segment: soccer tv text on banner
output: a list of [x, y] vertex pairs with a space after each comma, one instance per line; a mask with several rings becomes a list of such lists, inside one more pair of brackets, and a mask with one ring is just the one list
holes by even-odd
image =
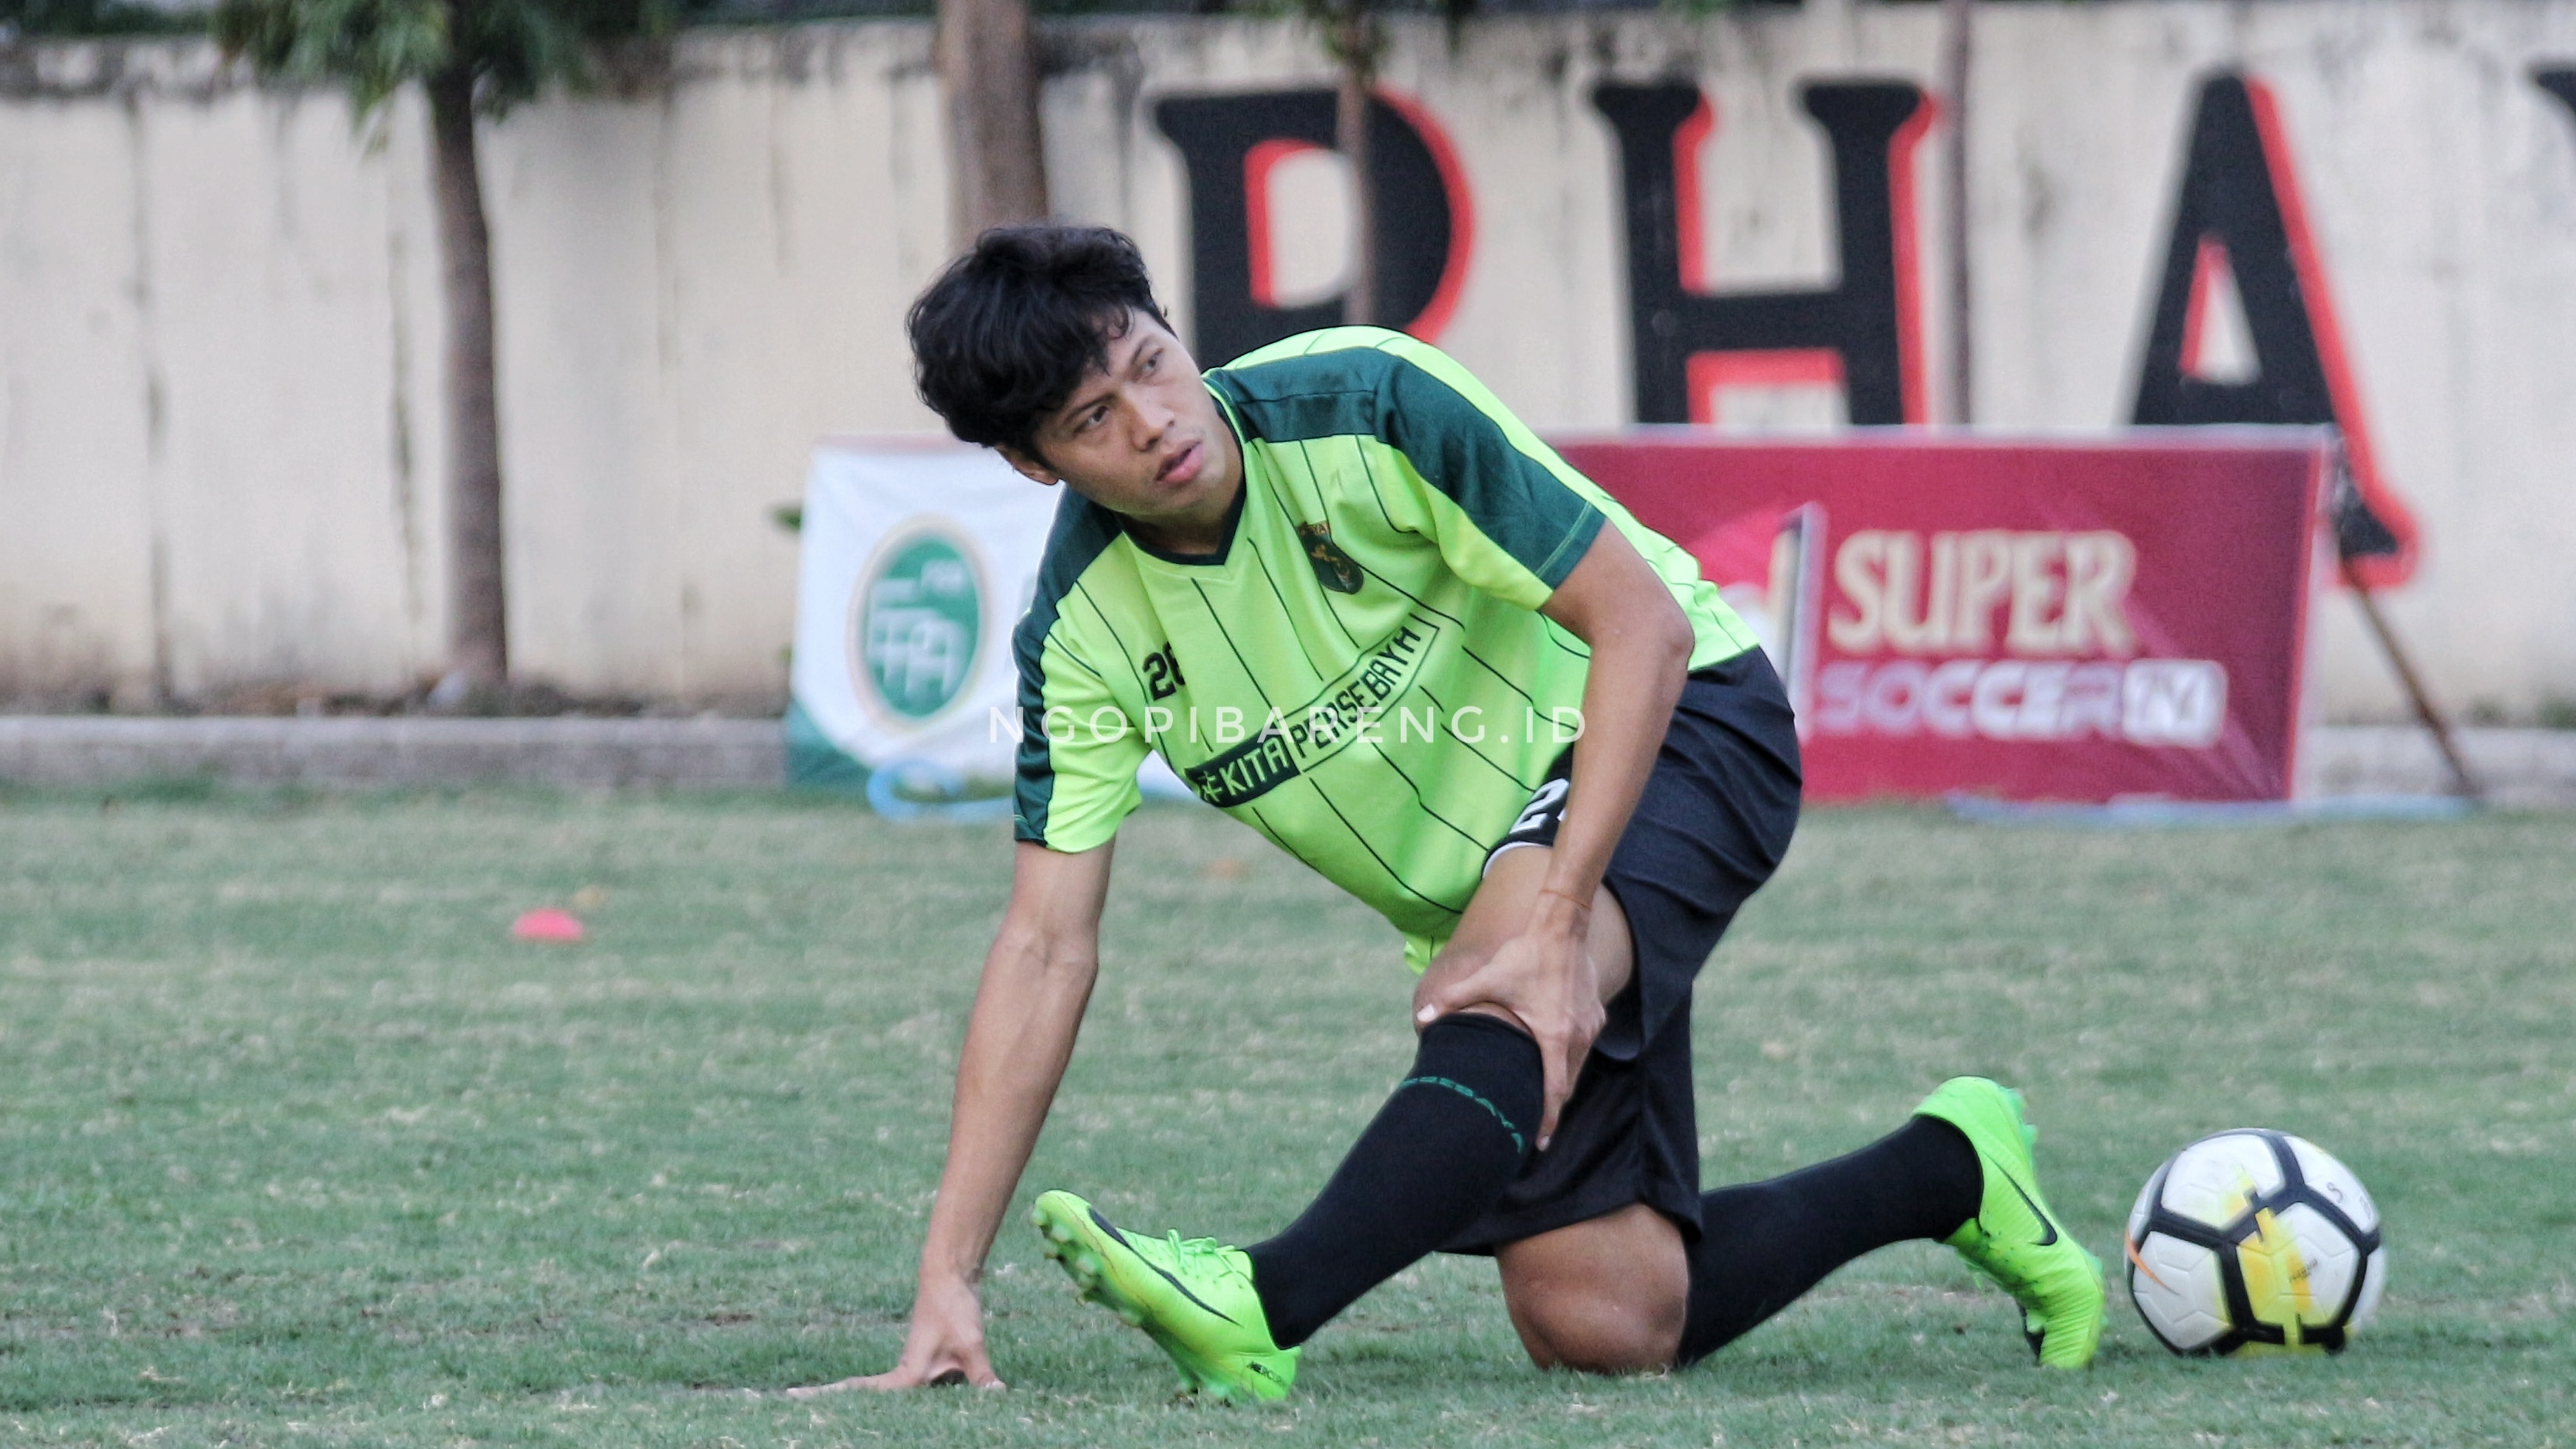
[[1689, 548], [1770, 645], [1798, 705], [1809, 799], [1836, 800], [1974, 793], [2018, 799], [2106, 802], [2129, 797], [2216, 800], [2287, 799], [2294, 780], [2308, 601], [2317, 575], [2318, 510], [2332, 452], [2322, 430], [2153, 430], [2123, 442], [2013, 442], [1915, 437], [1822, 442], [1734, 442], [1680, 431], [1563, 441], [1563, 454], [1660, 531]]

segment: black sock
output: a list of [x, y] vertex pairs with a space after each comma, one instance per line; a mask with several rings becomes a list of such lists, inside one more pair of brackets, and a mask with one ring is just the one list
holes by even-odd
[[1687, 1314], [1677, 1362], [1686, 1365], [1724, 1345], [1786, 1306], [1835, 1269], [1869, 1251], [1902, 1240], [1947, 1237], [1976, 1214], [1982, 1199], [1982, 1170], [1974, 1149], [1956, 1126], [1936, 1118], [1916, 1117], [1891, 1135], [1854, 1153], [1771, 1180], [1707, 1193], [1702, 1200], [1703, 1237], [1691, 1250]]
[[1415, 1063], [1314, 1201], [1284, 1232], [1247, 1250], [1272, 1339], [1282, 1348], [1300, 1344], [1361, 1295], [1432, 1251], [1473, 1222], [1508, 1186], [1533, 1147], [1542, 1104], [1543, 1072], [1537, 1045], [1524, 1032], [1489, 1016], [1466, 1014], [1445, 1017], [1421, 1032]]

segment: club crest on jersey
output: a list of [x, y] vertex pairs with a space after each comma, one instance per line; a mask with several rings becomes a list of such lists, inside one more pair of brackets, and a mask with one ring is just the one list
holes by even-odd
[[1319, 582], [1328, 589], [1345, 594], [1357, 594], [1361, 589], [1365, 576], [1355, 561], [1335, 544], [1325, 523], [1297, 523], [1296, 530]]

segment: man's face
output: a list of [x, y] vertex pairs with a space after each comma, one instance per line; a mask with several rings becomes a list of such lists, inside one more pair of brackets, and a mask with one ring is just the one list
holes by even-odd
[[1241, 470], [1239, 445], [1180, 340], [1149, 316], [1131, 313], [1125, 332], [1108, 341], [1105, 368], [1088, 373], [1060, 408], [1043, 420], [1035, 437], [1035, 456], [1004, 448], [1004, 455], [1025, 475], [1045, 485], [1061, 480], [1089, 499], [1188, 546], [1220, 547], [1223, 518], [1232, 504]]

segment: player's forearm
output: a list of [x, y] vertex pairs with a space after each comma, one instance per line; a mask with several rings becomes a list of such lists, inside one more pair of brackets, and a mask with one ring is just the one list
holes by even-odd
[[1663, 580], [1616, 528], [1605, 526], [1541, 611], [1591, 647], [1571, 785], [1542, 891], [1536, 929], [1572, 931], [1581, 925], [1652, 769], [1686, 675], [1695, 640], [1691, 626]]
[[921, 1281], [977, 1281], [1065, 1070], [1096, 974], [1096, 943], [1006, 927], [988, 959], [960, 1059], [947, 1160], [923, 1250]]
[[1582, 702], [1583, 732], [1576, 743], [1572, 784], [1543, 891], [1572, 909], [1588, 908], [1649, 776], [1683, 684], [1694, 639], [1687, 621], [1658, 584], [1654, 598], [1642, 607], [1621, 612], [1593, 629], [1591, 661]]

